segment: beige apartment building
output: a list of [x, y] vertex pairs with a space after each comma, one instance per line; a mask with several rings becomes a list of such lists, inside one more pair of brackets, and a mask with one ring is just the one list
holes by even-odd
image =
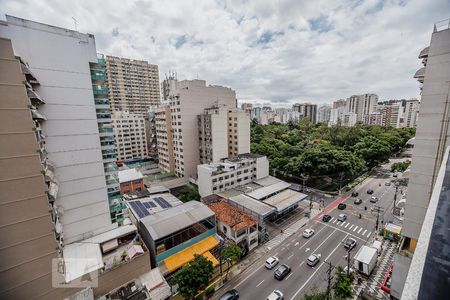
[[203, 164], [213, 162], [217, 162], [222, 159], [229, 157], [231, 158], [246, 153], [250, 153], [250, 116], [244, 110], [236, 108], [218, 107], [212, 107], [204, 110], [204, 112], [198, 116], [198, 121], [200, 156], [200, 162]]
[[[422, 84], [422, 91], [420, 107], [420, 117], [418, 121], [412, 160], [402, 232], [404, 240], [400, 246], [400, 253], [395, 257], [393, 270], [391, 295], [396, 299], [415, 299], [416, 295], [411, 294], [409, 289], [404, 298], [401, 293], [407, 291], [403, 287], [411, 262], [411, 257], [415, 257], [416, 247], [420, 253], [425, 245], [418, 245], [417, 242], [424, 231], [429, 231], [430, 223], [425, 224], [424, 219], [428, 209], [433, 189], [450, 140], [450, 133], [447, 125], [450, 121], [450, 93], [450, 29], [448, 25], [449, 20], [445, 20], [440, 28], [439, 23], [435, 24], [431, 39], [430, 45], [422, 50], [419, 55], [424, 66], [416, 72], [414, 76]], [[418, 273], [414, 268], [413, 273]], [[443, 168], [445, 174], [445, 164]]]
[[148, 156], [147, 145], [147, 138], [145, 124], [145, 120], [143, 116], [131, 114], [125, 111], [117, 111], [113, 113], [112, 119], [112, 123], [115, 137], [117, 154], [117, 159], [120, 161], [129, 161], [144, 158]]
[[174, 172], [175, 168], [175, 163], [173, 151], [173, 136], [171, 116], [171, 111], [169, 105], [163, 105], [155, 109], [155, 118], [156, 136], [157, 146], [159, 165], [160, 171], [166, 173], [170, 173]]
[[404, 110], [404, 127], [415, 128], [417, 125], [418, 116], [419, 116], [420, 103], [417, 99], [413, 99], [411, 100], [407, 100], [406, 103]]
[[163, 164], [161, 170], [166, 171], [170, 170], [170, 144], [173, 143], [173, 154], [175, 175], [179, 177], [189, 177], [197, 175], [197, 166], [200, 162], [198, 115], [203, 114], [205, 109], [215, 106], [219, 107], [236, 108], [236, 94], [232, 89], [220, 86], [207, 86], [205, 80], [189, 80], [179, 81], [170, 79], [166, 81], [165, 85], [170, 90], [164, 91], [168, 96], [170, 111], [166, 107], [163, 111], [158, 110], [157, 115], [165, 115], [166, 121], [157, 118], [157, 126], [158, 137], [168, 134], [162, 131], [167, 126], [167, 120], [170, 120], [173, 137], [168, 137], [167, 141], [158, 142], [158, 152], [160, 156], [160, 160], [166, 160]]
[[144, 116], [147, 112], [150, 106], [154, 106], [159, 105], [160, 101], [159, 75], [158, 66], [150, 64], [146, 61], [135, 60], [110, 56], [106, 56], [106, 69], [108, 85], [108, 95], [112, 111], [128, 111], [133, 114]]
[[356, 122], [360, 122], [364, 121], [364, 116], [372, 113], [376, 112], [378, 100], [378, 96], [375, 94], [364, 94], [360, 95], [353, 95], [346, 100], [346, 112], [351, 113], [356, 113]]
[[383, 117], [383, 123], [381, 123], [385, 126], [391, 126], [395, 128], [400, 128], [403, 122], [403, 108], [401, 102], [393, 102], [395, 103], [383, 104], [383, 105], [379, 107], [379, 109], [382, 113]]

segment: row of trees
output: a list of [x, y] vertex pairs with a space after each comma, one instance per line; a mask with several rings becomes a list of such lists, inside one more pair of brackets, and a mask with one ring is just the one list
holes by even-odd
[[403, 172], [408, 168], [411, 163], [411, 161], [407, 160], [408, 161], [393, 163], [391, 166], [391, 172], [397, 172], [395, 171]]
[[349, 298], [353, 296], [353, 291], [352, 291], [354, 276], [352, 273], [347, 274], [341, 266], [337, 266], [335, 275], [335, 279], [331, 287], [330, 295], [327, 295], [327, 292], [315, 291], [312, 292], [303, 296], [303, 300], [328, 300], [326, 299], [335, 300], [344, 300]]
[[324, 124], [313, 125], [307, 119], [303, 119], [299, 122], [290, 122], [286, 124], [273, 123], [268, 125], [259, 125], [256, 121], [252, 121], [251, 132], [251, 152], [268, 156], [272, 170], [287, 175], [301, 177], [308, 175], [311, 183], [316, 183], [315, 186], [335, 180], [347, 182], [358, 176], [362, 173], [386, 160], [394, 154], [400, 152], [406, 143], [415, 133], [414, 129], [408, 128], [395, 129], [391, 127], [373, 126], [358, 124], [353, 127], [334, 126], [329, 127]]

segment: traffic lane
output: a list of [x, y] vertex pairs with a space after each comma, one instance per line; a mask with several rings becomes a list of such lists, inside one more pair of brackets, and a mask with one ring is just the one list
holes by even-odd
[[[304, 294], [307, 290], [307, 286], [312, 287], [320, 283], [324, 279], [319, 275], [326, 260], [328, 261], [335, 256], [338, 250], [342, 245], [343, 241], [347, 238], [348, 234], [338, 231], [334, 232], [334, 239], [330, 240], [319, 249], [315, 252], [321, 254], [321, 261], [314, 267], [310, 267], [303, 261], [291, 278], [284, 283], [282, 292], [285, 294], [285, 299], [299, 299], [301, 294]], [[294, 280], [289, 281], [290, 279]]]
[[[375, 225], [375, 221], [368, 218], [358, 218], [360, 217], [350, 213], [346, 210], [338, 210], [331, 213], [330, 215], [332, 218], [329, 222], [325, 223], [326, 225], [348, 233], [357, 238], [362, 240], [366, 240], [370, 238], [374, 231]], [[339, 214], [344, 214], [348, 217], [343, 223], [337, 219]]]
[[[305, 249], [315, 249], [325, 240], [329, 239], [330, 233], [334, 230], [318, 224], [313, 224], [311, 227], [315, 229], [315, 234], [308, 239], [306, 239], [301, 236], [294, 236], [290, 238], [288, 242], [290, 246], [286, 248], [280, 247], [276, 247], [265, 257], [255, 262], [256, 266], [250, 270], [238, 275], [239, 279], [236, 278], [230, 285], [227, 285], [228, 289], [234, 288], [238, 290], [242, 298], [254, 296], [254, 289], [257, 288], [259, 293], [264, 293], [268, 290], [264, 288], [268, 282], [272, 282], [274, 271], [280, 265], [284, 263], [288, 264], [293, 263], [297, 259], [306, 259], [307, 255], [302, 253], [308, 252]], [[271, 270], [267, 270], [264, 266], [266, 259], [272, 255], [279, 257], [280, 263]]]

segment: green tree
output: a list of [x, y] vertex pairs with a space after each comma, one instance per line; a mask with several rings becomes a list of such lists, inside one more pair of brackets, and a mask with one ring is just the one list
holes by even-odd
[[302, 300], [326, 300], [327, 298], [326, 292], [321, 292], [314, 290], [312, 292], [303, 296]]
[[178, 195], [178, 198], [184, 203], [193, 200], [200, 200], [201, 197], [200, 196], [197, 190], [197, 189], [190, 185], [185, 185], [180, 191]]
[[242, 256], [242, 248], [237, 245], [233, 244], [229, 244], [223, 249], [221, 253], [221, 257], [222, 261], [226, 261], [228, 266], [227, 272], [225, 277], [227, 280], [230, 267], [239, 260]]
[[366, 161], [366, 164], [371, 168], [388, 159], [392, 155], [392, 150], [389, 144], [385, 141], [379, 139], [373, 136], [366, 136], [359, 142], [355, 146], [355, 153]]
[[194, 299], [195, 296], [208, 285], [213, 273], [213, 265], [211, 261], [207, 260], [204, 256], [198, 255], [194, 255], [194, 259], [186, 265], [181, 268], [175, 275], [173, 279], [174, 283], [178, 284], [178, 291], [184, 298], [189, 299]]
[[354, 277], [352, 273], [349, 273], [348, 277], [347, 274], [343, 269], [341, 266], [337, 266], [335, 275], [335, 279], [333, 284], [332, 287], [334, 294], [334, 298], [337, 300], [343, 300], [352, 297], [353, 293], [352, 284]]

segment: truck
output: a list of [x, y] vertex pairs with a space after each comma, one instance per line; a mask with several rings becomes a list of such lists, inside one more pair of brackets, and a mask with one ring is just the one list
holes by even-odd
[[370, 276], [377, 262], [378, 253], [376, 248], [371, 247], [369, 246], [363, 245], [359, 250], [354, 257], [354, 269], [358, 271], [360, 273], [367, 276]]

